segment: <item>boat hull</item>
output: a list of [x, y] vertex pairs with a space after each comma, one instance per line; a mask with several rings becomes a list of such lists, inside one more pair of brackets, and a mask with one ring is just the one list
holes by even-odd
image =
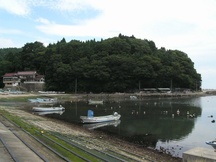
[[35, 99], [28, 99], [31, 103], [35, 103], [46, 104], [51, 104], [56, 102], [56, 99], [46, 98], [37, 98]]
[[42, 115], [40, 116], [51, 114], [57, 114], [61, 115], [66, 111], [62, 110], [58, 110], [60, 111], [34, 111], [33, 114]]
[[34, 107], [33, 106], [32, 111], [38, 112], [42, 112], [55, 111], [62, 111], [66, 109], [63, 107]]

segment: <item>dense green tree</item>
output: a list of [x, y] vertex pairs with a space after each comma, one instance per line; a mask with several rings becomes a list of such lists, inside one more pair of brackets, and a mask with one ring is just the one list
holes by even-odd
[[167, 50], [163, 47], [158, 49], [153, 41], [150, 41], [146, 39], [138, 39], [133, 36], [126, 36], [119, 33], [119, 36], [99, 41], [94, 40], [89, 40], [84, 42], [76, 40], [71, 40], [68, 44], [64, 38], [56, 43], [50, 44], [46, 47], [41, 42], [27, 43], [22, 48], [18, 49], [14, 48], [10, 49], [0, 49], [0, 72], [2, 76], [7, 72], [14, 72], [22, 70], [36, 70], [41, 74], [45, 75], [46, 90], [54, 90], [72, 92], [124, 92], [136, 91], [138, 88], [171, 87], [171, 83], [173, 88], [186, 88], [194, 90], [199, 90], [201, 86], [201, 75], [197, 73], [193, 63], [186, 53], [178, 50]]
[[42, 68], [44, 68], [43, 60], [44, 61], [45, 61], [43, 57], [44, 55], [45, 48], [42, 43], [38, 42], [33, 42], [35, 43], [29, 43], [25, 44], [23, 48], [22, 47], [21, 55], [20, 59], [21, 57], [22, 70], [39, 70], [43, 71]]

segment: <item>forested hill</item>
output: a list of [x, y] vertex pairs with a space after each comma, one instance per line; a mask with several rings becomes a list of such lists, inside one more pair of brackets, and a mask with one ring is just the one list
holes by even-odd
[[173, 88], [187, 88], [195, 90], [201, 88], [201, 75], [197, 73], [193, 63], [186, 53], [176, 50], [167, 50], [163, 48], [158, 49], [153, 41], [138, 39], [133, 36], [130, 37], [119, 34], [119, 36], [99, 41], [91, 40], [87, 41], [71, 40], [70, 42], [66, 42], [64, 38], [60, 41], [53, 44], [49, 44], [46, 48], [41, 42], [27, 43], [20, 49], [14, 49], [7, 53], [7, 49], [0, 49], [0, 72], [1, 76], [8, 72], [14, 72], [28, 70], [35, 70], [40, 74], [45, 75], [46, 89], [50, 90], [71, 92], [75, 92], [75, 85], [77, 85], [77, 92], [127, 92], [136, 90], [139, 88], [155, 88], [170, 87], [171, 83]]

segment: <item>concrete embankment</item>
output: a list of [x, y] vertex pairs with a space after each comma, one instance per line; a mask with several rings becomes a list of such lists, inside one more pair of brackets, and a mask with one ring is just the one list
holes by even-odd
[[195, 148], [194, 148], [183, 153], [183, 162], [215, 162], [216, 160], [216, 156], [215, 152], [211, 149], [197, 147]]

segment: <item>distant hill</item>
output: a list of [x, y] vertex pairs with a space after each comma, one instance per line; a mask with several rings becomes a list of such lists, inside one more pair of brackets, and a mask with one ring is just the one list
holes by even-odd
[[[45, 48], [41, 42], [27, 43], [20, 49], [15, 49], [9, 52], [5, 52], [6, 49], [0, 49], [0, 74], [2, 75], [7, 72], [21, 71], [26, 70], [35, 70], [40, 74], [45, 75], [46, 90], [73, 92], [77, 91], [80, 92], [132, 92], [144, 88], [163, 88], [161, 87], [184, 88], [194, 90], [199, 90], [201, 86], [201, 75], [197, 73], [193, 63], [186, 53], [178, 50], [167, 50], [163, 47], [158, 49], [153, 41], [145, 39], [138, 39], [133, 36], [125, 36], [119, 33], [119, 36], [99, 41], [93, 40], [84, 41], [72, 40], [70, 42], [66, 42], [64, 38], [56, 43], [50, 44]], [[4, 57], [1, 56], [3, 52]]]

